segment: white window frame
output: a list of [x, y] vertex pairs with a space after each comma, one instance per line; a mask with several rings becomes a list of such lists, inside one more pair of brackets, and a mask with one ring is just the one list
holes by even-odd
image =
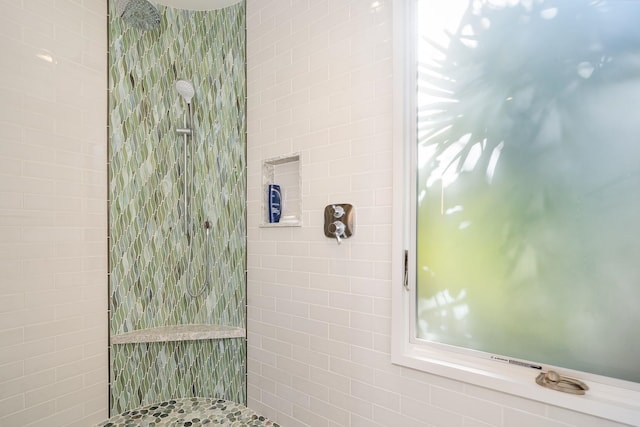
[[[534, 383], [539, 370], [501, 363], [467, 353], [456, 352], [453, 348], [426, 343], [415, 338], [415, 268], [409, 267], [405, 273], [405, 251], [415, 247], [415, 236], [411, 236], [410, 224], [415, 222], [415, 211], [412, 207], [412, 196], [416, 191], [415, 181], [408, 172], [416, 169], [411, 163], [417, 158], [413, 152], [415, 139], [415, 79], [408, 70], [416, 62], [410, 45], [416, 31], [413, 27], [415, 0], [393, 0], [394, 30], [394, 126], [393, 130], [394, 152], [394, 201], [393, 222], [396, 228], [393, 239], [392, 274], [393, 281], [392, 298], [392, 363], [406, 367], [528, 399], [626, 424], [640, 425], [640, 387], [636, 388], [634, 384], [617, 381], [602, 381], [602, 377], [580, 375], [581, 379], [586, 381], [590, 388], [586, 395], [579, 396], [546, 389]], [[630, 384], [629, 388], [620, 383]]]

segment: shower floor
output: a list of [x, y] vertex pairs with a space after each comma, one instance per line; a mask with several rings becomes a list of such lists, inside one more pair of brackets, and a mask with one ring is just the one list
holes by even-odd
[[220, 426], [237, 427], [254, 426], [279, 427], [279, 425], [256, 413], [252, 410], [238, 403], [219, 399], [205, 398], [185, 398], [183, 399], [174, 399], [145, 406], [117, 415], [97, 425], [96, 427], [169, 426], [195, 427], [200, 426]]

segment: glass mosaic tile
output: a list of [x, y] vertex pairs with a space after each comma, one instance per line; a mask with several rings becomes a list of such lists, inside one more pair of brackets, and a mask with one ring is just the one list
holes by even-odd
[[[110, 334], [114, 335], [141, 329], [184, 324], [212, 324], [245, 328], [245, 255], [246, 251], [245, 196], [246, 133], [245, 32], [244, 3], [213, 11], [188, 11], [159, 6], [161, 24], [153, 30], [143, 31], [129, 27], [116, 15], [115, 2], [111, 0], [109, 7], [109, 253]], [[245, 340], [239, 339], [221, 351], [216, 341], [173, 342], [163, 343], [162, 351], [151, 345], [117, 345], [111, 349], [112, 385], [112, 410], [118, 412], [162, 399], [192, 396], [196, 382], [202, 396], [229, 399], [244, 403]], [[175, 129], [185, 126], [189, 109], [173, 85], [178, 78], [192, 80], [196, 93], [192, 102], [194, 135], [185, 143], [194, 144], [193, 166], [190, 207], [192, 222], [185, 232], [183, 138]], [[198, 382], [198, 371], [206, 378], [227, 379], [231, 393], [221, 394], [221, 382], [207, 386]], [[208, 264], [211, 278], [202, 296], [193, 298], [186, 294], [187, 281], [195, 292], [205, 281]], [[220, 356], [213, 369], [208, 350]], [[166, 387], [168, 395], [158, 396], [159, 387]], [[160, 365], [165, 369], [175, 369], [172, 374], [159, 372]], [[207, 239], [205, 220], [212, 225]]]
[[246, 347], [244, 338], [225, 339], [113, 345], [111, 352], [111, 414], [115, 414], [151, 403], [178, 397], [189, 397], [206, 396], [225, 399], [241, 403], [246, 403], [245, 385], [246, 357]]

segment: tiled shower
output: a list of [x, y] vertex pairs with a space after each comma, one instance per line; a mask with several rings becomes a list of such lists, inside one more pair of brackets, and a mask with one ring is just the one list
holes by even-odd
[[[287, 426], [381, 426], [467, 425], [568, 427], [572, 426], [622, 427], [620, 423], [389, 364], [390, 287], [391, 218], [391, 93], [393, 85], [391, 55], [392, 1], [354, 0], [247, 0], [248, 184], [248, 406]], [[2, 121], [0, 136], [0, 232], [2, 236], [0, 304], [0, 425], [42, 425], [84, 427], [107, 419], [107, 177], [106, 147], [107, 87], [107, 4], [104, 0], [14, 1], [3, 1], [0, 52], [7, 59], [0, 70]], [[263, 160], [300, 152], [303, 192], [303, 227], [259, 228], [263, 220], [261, 176]], [[326, 203], [352, 201], [358, 210], [356, 237], [339, 247], [350, 256], [344, 259], [335, 242], [322, 236], [319, 220]], [[184, 106], [170, 81], [163, 81], [169, 103], [175, 102], [177, 125], [182, 125]], [[159, 34], [142, 33], [147, 47]], [[203, 99], [197, 83], [194, 111]], [[202, 76], [179, 75], [197, 82]], [[141, 388], [131, 390], [138, 397]]]
[[[246, 343], [244, 337], [150, 342], [114, 343], [114, 337], [134, 331], [178, 325], [212, 325], [245, 328], [245, 254], [246, 250], [245, 187], [245, 16], [243, 2], [217, 11], [190, 11], [158, 6], [162, 22], [152, 30], [142, 31], [129, 25], [116, 14], [116, 1], [111, 1], [109, 8], [109, 222], [110, 382], [112, 414], [169, 398], [197, 396], [220, 397], [242, 403], [246, 402], [245, 367]], [[189, 106], [176, 90], [175, 82], [181, 78], [192, 82], [196, 93]], [[185, 139], [176, 129], [187, 127], [188, 107], [193, 111], [192, 136]], [[194, 294], [204, 287], [202, 296], [188, 296], [187, 285]], [[184, 143], [188, 146], [185, 164]], [[189, 196], [185, 205], [185, 191]]]

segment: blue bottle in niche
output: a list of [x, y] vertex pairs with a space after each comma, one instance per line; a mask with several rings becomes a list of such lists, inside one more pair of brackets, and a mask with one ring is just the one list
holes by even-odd
[[272, 223], [277, 223], [280, 221], [281, 213], [281, 190], [279, 185], [271, 184], [268, 187], [268, 200], [269, 222]]

